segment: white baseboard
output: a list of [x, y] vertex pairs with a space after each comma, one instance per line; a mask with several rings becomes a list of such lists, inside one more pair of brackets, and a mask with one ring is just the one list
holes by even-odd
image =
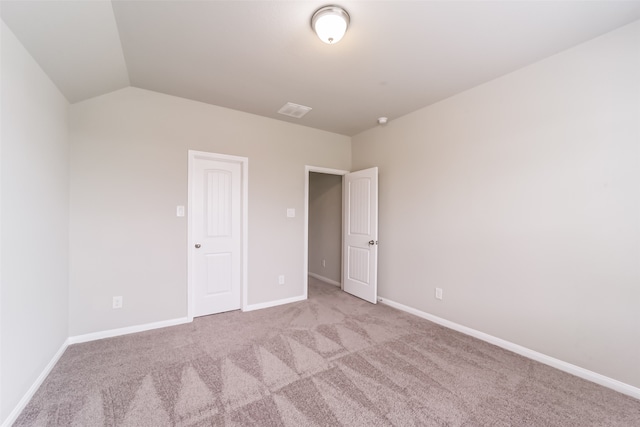
[[273, 307], [290, 303], [302, 301], [308, 299], [304, 295], [300, 296], [289, 298], [273, 301], [262, 303], [254, 304], [250, 304], [244, 307], [243, 310], [244, 312]]
[[178, 325], [191, 322], [194, 319], [190, 319], [187, 317], [179, 318], [133, 326], [109, 330], [86, 334], [69, 337], [68, 342], [71, 344], [82, 343], [107, 338], [125, 335], [140, 332], [161, 328]]
[[46, 366], [38, 377], [11, 412], [2, 424], [2, 427], [10, 427], [16, 420], [32, 398], [38, 389], [44, 381], [65, 351], [69, 344], [69, 339], [66, 339], [60, 348]]
[[640, 399], [640, 389], [628, 384], [549, 356], [505, 340], [450, 321], [405, 305], [387, 299], [382, 297], [378, 297], [379, 302], [433, 322], [508, 350], [520, 355], [576, 376], [638, 399]]
[[315, 273], [309, 272], [308, 271], [308, 275], [314, 278], [329, 284], [339, 287], [341, 287], [341, 283], [325, 277]]

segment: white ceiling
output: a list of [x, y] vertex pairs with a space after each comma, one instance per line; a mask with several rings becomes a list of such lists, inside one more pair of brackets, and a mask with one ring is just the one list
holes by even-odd
[[[130, 85], [351, 136], [376, 125], [377, 118], [383, 115], [393, 119], [510, 72], [640, 18], [640, 1], [338, 1], [351, 14], [351, 24], [343, 40], [334, 46], [322, 43], [310, 29], [310, 17], [326, 1], [90, 1], [1, 1], [2, 18], [72, 104]], [[314, 108], [300, 120], [275, 113], [288, 101]]]

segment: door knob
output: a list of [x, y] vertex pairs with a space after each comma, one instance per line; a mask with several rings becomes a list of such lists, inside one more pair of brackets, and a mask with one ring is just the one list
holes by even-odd
[[371, 246], [376, 245], [377, 243], [377, 241], [371, 240], [367, 243]]
[[198, 249], [201, 247], [201, 244], [195, 244], [195, 248]]

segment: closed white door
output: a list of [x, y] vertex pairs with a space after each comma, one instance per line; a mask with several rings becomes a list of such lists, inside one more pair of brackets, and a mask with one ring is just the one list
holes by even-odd
[[191, 249], [193, 292], [193, 316], [201, 316], [239, 309], [241, 305], [242, 247], [242, 163], [234, 161], [213, 160], [204, 156], [195, 156], [191, 162]]
[[350, 173], [344, 176], [343, 190], [344, 196], [344, 215], [343, 264], [343, 283], [344, 291], [372, 303], [377, 303], [377, 276], [378, 234], [378, 167]]

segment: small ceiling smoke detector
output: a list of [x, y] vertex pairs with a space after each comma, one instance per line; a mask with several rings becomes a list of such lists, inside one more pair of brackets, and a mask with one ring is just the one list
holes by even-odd
[[386, 117], [381, 117], [377, 119], [378, 124], [380, 125], [384, 125], [388, 122], [388, 118]]
[[295, 118], [301, 118], [313, 108], [305, 106], [289, 102], [288, 101], [285, 105], [278, 110], [278, 113], [284, 115], [289, 116]]

